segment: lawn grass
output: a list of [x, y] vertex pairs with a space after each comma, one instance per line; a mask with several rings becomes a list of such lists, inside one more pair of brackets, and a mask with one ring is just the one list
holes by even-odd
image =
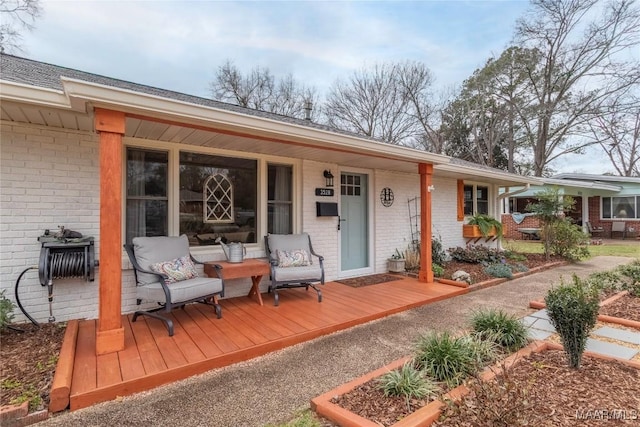
[[[640, 242], [636, 242], [609, 240], [605, 240], [603, 245], [593, 245], [589, 246], [589, 251], [592, 257], [597, 256], [622, 256], [640, 258]], [[544, 253], [542, 242], [534, 241], [509, 240], [503, 244], [504, 248], [513, 251], [525, 253]]]
[[311, 409], [306, 409], [295, 415], [293, 419], [285, 423], [279, 424], [269, 424], [264, 427], [321, 427], [322, 425], [315, 413], [310, 410]]

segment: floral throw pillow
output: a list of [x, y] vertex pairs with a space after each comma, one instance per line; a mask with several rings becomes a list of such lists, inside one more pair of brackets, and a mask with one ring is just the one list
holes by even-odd
[[308, 266], [312, 264], [309, 252], [304, 249], [299, 249], [288, 251], [278, 250], [275, 251], [278, 259], [278, 267], [291, 267]]
[[152, 264], [150, 267], [152, 271], [166, 275], [169, 279], [166, 281], [169, 283], [173, 283], [198, 277], [198, 274], [196, 270], [195, 265], [188, 255], [173, 260]]

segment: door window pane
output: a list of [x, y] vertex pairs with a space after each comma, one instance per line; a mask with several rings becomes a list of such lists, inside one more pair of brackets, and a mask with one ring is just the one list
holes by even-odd
[[168, 153], [162, 152], [128, 148], [126, 164], [126, 205], [125, 209], [126, 221], [126, 242], [131, 243], [133, 237], [146, 236], [162, 236], [168, 234], [168, 199], [167, 194], [168, 172]]

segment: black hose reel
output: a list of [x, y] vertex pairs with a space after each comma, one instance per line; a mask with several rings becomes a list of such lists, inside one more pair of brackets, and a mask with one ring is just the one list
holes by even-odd
[[53, 280], [73, 278], [83, 278], [87, 281], [94, 281], [96, 260], [95, 262], [95, 249], [93, 237], [88, 237], [71, 239], [42, 236], [38, 239], [42, 244], [38, 268], [40, 283], [43, 286], [47, 286], [48, 290], [49, 311], [50, 313], [49, 322], [54, 322], [55, 318], [52, 312], [53, 290]]
[[34, 325], [39, 326], [38, 322], [26, 312], [20, 301], [18, 291], [20, 280], [30, 270], [38, 268], [40, 284], [48, 288], [49, 313], [49, 322], [56, 322], [52, 310], [54, 280], [74, 278], [84, 278], [87, 282], [94, 281], [95, 273], [95, 268], [98, 264], [95, 258], [94, 237], [84, 237], [79, 233], [61, 228], [60, 232], [54, 235], [45, 230], [45, 234], [37, 238], [42, 243], [38, 267], [29, 267], [22, 271], [15, 284], [15, 296], [17, 305], [23, 313]]

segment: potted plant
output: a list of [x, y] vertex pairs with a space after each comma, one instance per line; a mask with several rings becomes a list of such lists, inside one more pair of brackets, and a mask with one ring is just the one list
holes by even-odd
[[498, 238], [502, 236], [502, 223], [497, 219], [485, 214], [476, 214], [469, 219], [468, 223], [463, 225], [463, 237], [486, 237], [484, 238], [493, 237]]
[[405, 272], [405, 261], [404, 254], [402, 253], [396, 248], [395, 252], [388, 260], [388, 268], [389, 272]]

